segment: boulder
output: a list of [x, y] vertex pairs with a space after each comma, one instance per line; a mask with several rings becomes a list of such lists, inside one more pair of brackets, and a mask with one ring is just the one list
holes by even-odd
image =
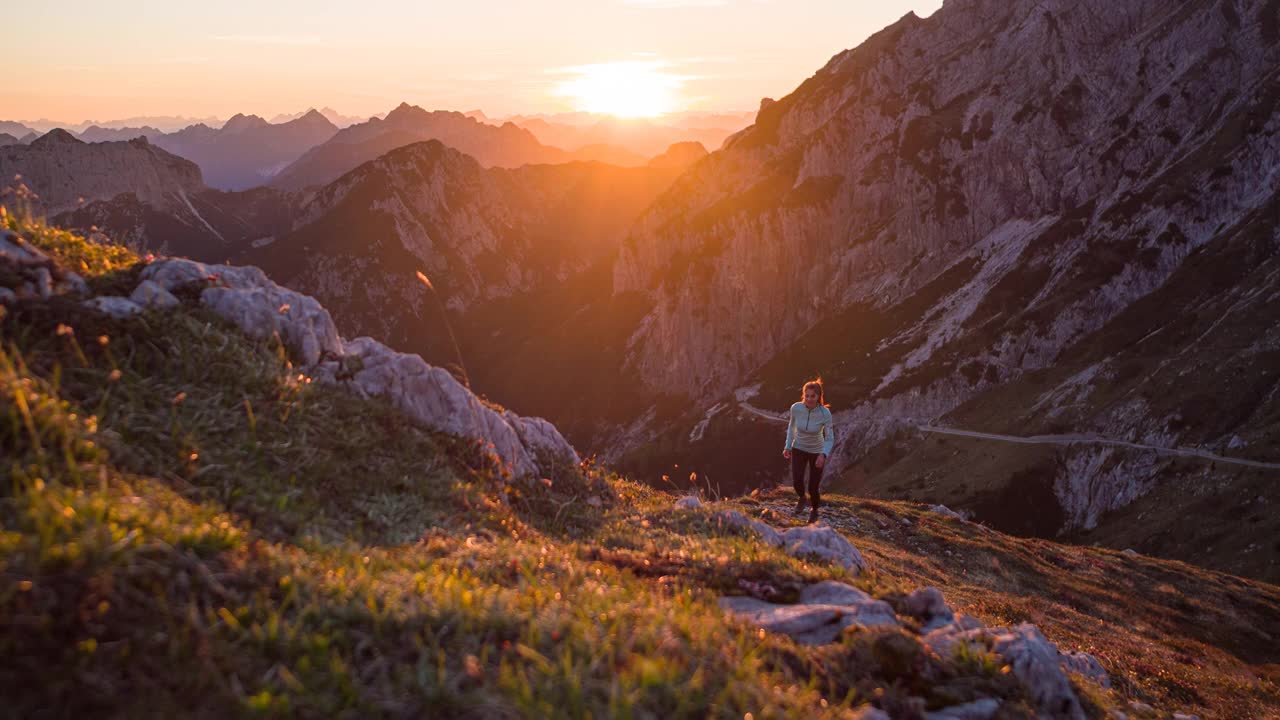
[[85, 306], [115, 318], [123, 318], [137, 315], [141, 313], [143, 309], [140, 305], [124, 297], [110, 296], [97, 296], [81, 303]]
[[166, 259], [152, 263], [142, 271], [142, 280], [152, 282], [167, 291], [195, 283], [210, 284], [200, 294], [201, 303], [255, 339], [265, 339], [277, 335], [299, 362], [309, 366], [315, 365], [324, 357], [343, 355], [342, 341], [328, 311], [313, 298], [274, 284], [258, 268], [205, 264], [183, 259]]
[[1084, 712], [1063, 669], [1063, 657], [1056, 647], [1046, 639], [1034, 625], [1024, 623], [1013, 628], [964, 627], [959, 620], [926, 634], [923, 639], [926, 646], [943, 657], [950, 657], [958, 644], [964, 643], [976, 649], [990, 649], [1002, 657], [1010, 666], [1013, 673], [1027, 688], [1042, 717], [1058, 720], [1083, 720]]
[[1111, 689], [1111, 681], [1109, 675], [1098, 660], [1093, 656], [1087, 653], [1078, 651], [1063, 653], [1060, 658], [1062, 667], [1067, 671], [1077, 673], [1105, 689]]
[[696, 496], [690, 495], [681, 498], [674, 503], [674, 508], [689, 510], [696, 509], [702, 506], [700, 499]]
[[341, 359], [353, 369], [349, 378], [339, 381], [332, 373], [320, 376], [324, 381], [341, 382], [364, 397], [385, 397], [403, 412], [433, 429], [486, 443], [516, 477], [540, 471], [539, 457], [545, 457], [550, 464], [575, 465], [580, 461], [576, 451], [551, 424], [538, 418], [523, 418], [507, 411], [498, 411], [483, 403], [445, 369], [429, 365], [419, 356], [397, 352], [370, 338], [358, 338], [345, 345], [350, 354]]
[[985, 698], [960, 705], [952, 706], [926, 714], [925, 720], [990, 720], [995, 717], [1000, 708], [1000, 702], [992, 698]]
[[1042, 716], [1065, 720], [1084, 720], [1084, 712], [1062, 668], [1058, 649], [1044, 637], [1034, 625], [1023, 623], [1006, 632], [993, 637], [992, 649], [1008, 662], [1014, 675], [1023, 682]]
[[150, 280], [143, 280], [134, 290], [129, 299], [135, 303], [145, 308], [151, 308], [166, 309], [178, 306], [181, 301], [157, 282]]
[[775, 604], [748, 597], [727, 597], [720, 600], [721, 607], [730, 614], [765, 630], [788, 635], [799, 643], [813, 645], [829, 643], [837, 639], [846, 628], [853, 625], [870, 626], [895, 626], [899, 624], [891, 606], [882, 601], [875, 600], [856, 588], [840, 583], [829, 581], [803, 589], [797, 604]]
[[761, 521], [749, 518], [740, 512], [731, 510], [724, 510], [712, 516], [712, 521], [722, 525], [732, 527], [745, 528], [755, 533], [763, 541], [767, 544], [776, 547], [782, 545], [782, 535], [771, 526]]
[[903, 600], [903, 611], [908, 615], [920, 621], [922, 625], [922, 631], [926, 633], [935, 629], [940, 628], [952, 623], [955, 618], [953, 611], [947, 604], [941, 591], [935, 587], [928, 587], [913, 592]]
[[866, 568], [866, 563], [858, 550], [840, 533], [826, 525], [812, 525], [790, 529], [782, 533], [782, 542], [787, 553], [795, 557], [814, 558], [840, 565], [853, 574], [858, 574]]
[[959, 520], [967, 520], [965, 514], [953, 510], [944, 505], [937, 504], [928, 507], [929, 511]]

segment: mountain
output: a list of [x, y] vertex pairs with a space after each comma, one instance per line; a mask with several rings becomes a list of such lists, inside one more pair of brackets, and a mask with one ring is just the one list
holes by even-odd
[[269, 188], [257, 188], [245, 191], [228, 192], [203, 188], [185, 197], [185, 202], [148, 202], [131, 191], [109, 199], [90, 202], [81, 207], [53, 216], [53, 221], [62, 226], [100, 238], [106, 237], [117, 243], [142, 251], [177, 255], [210, 262], [221, 262], [238, 255], [253, 246], [269, 243], [290, 230], [297, 207], [297, 199]]
[[474, 157], [485, 167], [516, 167], [532, 163], [566, 162], [574, 157], [561, 149], [544, 146], [530, 133], [510, 123], [499, 126], [489, 125], [457, 112], [430, 111], [403, 103], [382, 119], [374, 118], [340, 131], [327, 142], [309, 151], [271, 180], [274, 187], [296, 190], [330, 183], [351, 170], [392, 150], [409, 144], [434, 139]]
[[[329, 107], [324, 107], [317, 111], [337, 127], [342, 128], [363, 122], [369, 118], [361, 116], [346, 116]], [[292, 114], [284, 114], [278, 115], [269, 121], [273, 124], [280, 124], [299, 119], [314, 111], [313, 108], [306, 111]]]
[[22, 144], [18, 137], [16, 137], [7, 133], [0, 133], [0, 146]]
[[17, 138], [22, 138], [36, 132], [34, 129], [21, 123], [10, 121], [0, 121], [0, 133], [8, 134]]
[[[616, 167], [595, 163], [524, 166], [516, 169], [486, 168], [476, 159], [434, 140], [401, 147], [363, 165], [315, 193], [299, 211], [292, 233], [243, 255], [240, 260], [262, 267], [272, 278], [315, 296], [329, 305], [340, 327], [443, 364], [456, 358], [436, 302], [447, 306], [463, 345], [477, 348], [466, 357], [477, 373], [506, 353], [492, 335], [574, 309], [533, 305], [518, 322], [513, 312], [482, 322], [476, 318], [501, 300], [520, 305], [527, 294], [552, 288], [610, 259], [630, 224], [673, 180], [678, 170]], [[435, 287], [428, 290], [415, 273], [425, 272]]]
[[78, 138], [85, 142], [100, 142], [129, 140], [141, 137], [145, 137], [153, 141], [164, 133], [155, 127], [133, 127], [113, 128], [103, 127], [94, 125], [78, 133]]
[[85, 143], [64, 130], [54, 129], [27, 145], [11, 145], [0, 148], [0, 177], [22, 176], [22, 182], [38, 195], [38, 207], [50, 216], [98, 200], [107, 200], [124, 193], [133, 193], [142, 201], [168, 207], [184, 205], [189, 196], [204, 189], [199, 168], [194, 163], [172, 155], [142, 138], [123, 142]]
[[[684, 174], [636, 224], [614, 268], [615, 293], [640, 295], [654, 308], [637, 324], [626, 365], [653, 394], [676, 394], [697, 407], [689, 413], [658, 413], [613, 438], [612, 448], [633, 446], [652, 474], [674, 462], [731, 482], [776, 482], [781, 429], [769, 421], [794, 401], [801, 381], [819, 373], [827, 380], [840, 434], [832, 480], [869, 494], [951, 502], [998, 526], [1029, 534], [1079, 533], [1189, 559], [1231, 563], [1240, 572], [1276, 578], [1275, 549], [1257, 543], [1275, 530], [1273, 469], [1222, 462], [1193, 452], [1259, 463], [1274, 463], [1279, 373], [1272, 269], [1279, 241], [1280, 35], [1275, 1], [1219, 3], [951, 0], [927, 20], [910, 15], [833, 60], [784, 99], [763, 102], [755, 123]], [[938, 428], [1008, 437], [1016, 441], [939, 435]], [[1028, 446], [1017, 437], [1056, 435], [1062, 443]]]
[[332, 138], [338, 131], [337, 127], [320, 113], [313, 110], [295, 120], [279, 124], [272, 124], [257, 116], [238, 114], [217, 129], [201, 124], [191, 126], [177, 132], [153, 138], [155, 143], [173, 153], [192, 160], [200, 166], [209, 185], [223, 190], [241, 190], [266, 184], [274, 174], [297, 159], [310, 149]]
[[0, 177], [22, 176], [22, 182], [37, 196], [34, 209], [61, 225], [99, 238], [106, 237], [139, 250], [179, 254], [203, 260], [219, 261], [238, 253], [255, 241], [264, 242], [290, 228], [297, 200], [266, 188], [236, 193], [211, 190], [204, 185], [200, 170], [194, 163], [163, 150], [144, 138], [125, 141], [83, 142], [64, 130], [54, 129], [28, 145], [0, 146]]
[[[1280, 590], [1271, 585], [1133, 553], [1015, 538], [919, 505], [831, 495], [821, 524], [805, 525], [789, 515], [790, 496], [770, 491], [719, 503], [661, 493], [574, 458], [549, 424], [481, 401], [438, 368], [363, 339], [343, 340], [317, 301], [271, 282], [256, 268], [144, 258], [9, 214], [0, 214], [1, 404], [16, 421], [0, 424], [0, 470], [12, 479], [0, 515], [0, 641], [7, 649], [5, 706], [17, 717], [459, 716], [811, 717], [815, 720], [1177, 718], [1264, 720], [1280, 714], [1280, 694], [1274, 692]], [[508, 473], [506, 451], [539, 449], [537, 472]]]
[[651, 167], [659, 167], [676, 168], [682, 170], [705, 158], [708, 154], [707, 150], [701, 143], [693, 142], [683, 142], [674, 144], [663, 153], [650, 159], [647, 164]]
[[[44, 118], [34, 121], [23, 121], [22, 125], [29, 126], [29, 132], [43, 133], [55, 128], [61, 128], [73, 133], [80, 133], [92, 127], [111, 129], [146, 127], [156, 128], [162, 132], [173, 132], [192, 125], [202, 123], [212, 126], [222, 124], [216, 117], [194, 118], [179, 116], [138, 116], [128, 118], [105, 121], [86, 120], [79, 122], [68, 122]], [[0, 126], [5, 125], [4, 121], [0, 121]]]

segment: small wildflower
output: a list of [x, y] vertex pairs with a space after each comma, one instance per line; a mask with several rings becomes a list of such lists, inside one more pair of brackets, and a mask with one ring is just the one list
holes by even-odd
[[190, 462], [196, 462], [199, 458], [199, 454], [195, 452], [189, 453], [188, 460]]
[[542, 478], [541, 483], [545, 486], [549, 488], [553, 487], [553, 481], [548, 478]]
[[113, 369], [108, 377], [109, 382], [116, 382], [120, 380], [122, 376], [121, 370], [117, 369]]
[[278, 313], [283, 314], [287, 314], [290, 310], [291, 306], [287, 303], [280, 305], [278, 309]]
[[110, 341], [109, 337], [106, 335], [101, 335], [96, 339], [100, 346], [104, 346], [108, 345]]
[[180, 392], [174, 396], [171, 402], [175, 406], [182, 403], [187, 397], [187, 392]]
[[155, 261], [156, 257], [153, 253], [147, 253], [144, 258], [145, 263], [151, 263]]
[[65, 324], [59, 323], [56, 328], [56, 335], [60, 337], [67, 336], [74, 336], [74, 329], [70, 326]]
[[467, 675], [473, 679], [477, 679], [483, 676], [483, 671], [478, 659], [475, 655], [469, 654], [465, 657], [464, 664], [464, 668]]

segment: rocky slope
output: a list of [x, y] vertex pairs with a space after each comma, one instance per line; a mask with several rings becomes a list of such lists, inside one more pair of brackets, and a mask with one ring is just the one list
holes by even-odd
[[294, 120], [274, 125], [257, 116], [236, 115], [218, 129], [199, 124], [153, 138], [153, 142], [171, 152], [196, 162], [201, 168], [208, 186], [224, 190], [242, 190], [266, 184], [274, 175], [313, 148], [327, 141], [338, 132], [338, 128], [319, 112], [313, 110]]
[[[126, 251], [0, 212], [0, 289], [42, 272], [61, 280], [52, 294], [4, 300], [0, 313], [0, 404], [16, 421], [0, 424], [0, 462], [12, 481], [0, 506], [0, 670], [7, 706], [15, 715], [118, 716], [551, 716], [765, 716], [884, 720], [1082, 720], [1090, 718], [1265, 720], [1280, 710], [1273, 637], [1280, 625], [1280, 595], [1274, 586], [1128, 553], [1017, 539], [910, 504], [833, 498], [822, 524], [801, 525], [788, 516], [784, 494], [760, 493], [727, 504], [672, 497], [603, 473], [594, 465], [539, 467], [545, 474], [513, 476], [502, 468], [504, 444], [486, 448], [444, 426], [470, 417], [465, 408], [429, 402], [443, 388], [469, 395], [450, 379], [368, 341], [343, 342], [315, 300], [273, 284], [254, 268], [205, 266], [182, 260], [145, 261]], [[466, 404], [482, 417], [500, 413], [472, 397]]]
[[[807, 376], [821, 372], [831, 384], [842, 434], [836, 470], [852, 468], [882, 441], [963, 407], [1000, 409], [956, 416], [979, 426], [1033, 430], [1054, 418], [1075, 430], [1169, 444], [1231, 445], [1246, 457], [1268, 455], [1254, 438], [1270, 433], [1269, 397], [1275, 381], [1270, 339], [1235, 340], [1252, 321], [1235, 312], [1270, 295], [1268, 274], [1244, 272], [1273, 257], [1277, 243], [1277, 165], [1280, 160], [1280, 37], [1276, 2], [1195, 3], [1011, 2], [953, 0], [925, 21], [910, 14], [857, 48], [838, 55], [787, 98], [763, 103], [756, 122], [680, 179], [639, 222], [615, 267], [615, 291], [640, 293], [655, 305], [633, 336], [629, 364], [651, 389], [699, 398], [699, 411], [678, 419], [666, 436], [681, 459], [713, 454], [704, 467], [723, 477], [746, 473], [777, 477], [775, 450], [728, 454], [735, 438], [779, 435], [737, 410], [740, 399], [781, 411]], [[1102, 513], [1147, 493], [1163, 476], [1160, 463], [1081, 448], [1054, 469], [1036, 471], [1052, 488], [1040, 531], [1089, 526]], [[1053, 393], [1000, 391], [1058, 367], [1076, 367], [1082, 373]], [[1150, 398], [1111, 394], [1118, 368]], [[1223, 363], [1252, 372], [1248, 382], [1225, 381]], [[659, 434], [638, 429], [629, 436], [639, 445]], [[1133, 345], [1164, 327], [1141, 351]], [[1205, 396], [1223, 410], [1205, 412]]]

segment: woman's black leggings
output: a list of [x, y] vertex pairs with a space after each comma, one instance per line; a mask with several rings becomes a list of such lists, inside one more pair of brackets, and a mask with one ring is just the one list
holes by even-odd
[[807, 467], [809, 472], [808, 485], [812, 508], [820, 507], [820, 485], [823, 473], [823, 468], [816, 466], [816, 460], [820, 455], [792, 448], [791, 466], [793, 483], [798, 496], [803, 498], [805, 493], [805, 471]]

